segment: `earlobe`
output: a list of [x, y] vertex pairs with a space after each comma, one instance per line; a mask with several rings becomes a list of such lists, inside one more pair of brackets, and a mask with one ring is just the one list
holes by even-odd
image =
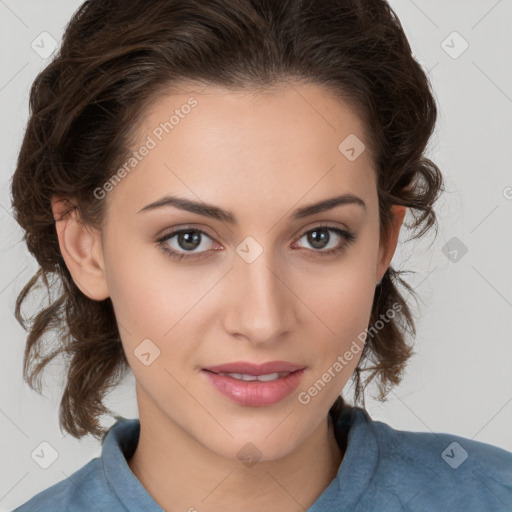
[[55, 226], [61, 252], [67, 267], [77, 287], [89, 298], [100, 301], [109, 297], [100, 233], [95, 229], [80, 222], [78, 211], [71, 199], [55, 196], [50, 199], [55, 220]]
[[376, 276], [375, 280], [376, 282], [380, 281], [388, 268], [395, 252], [402, 224], [407, 211], [407, 207], [400, 205], [394, 205], [390, 208], [394, 218], [390, 222], [385, 239], [381, 241], [379, 252], [379, 259], [377, 263]]

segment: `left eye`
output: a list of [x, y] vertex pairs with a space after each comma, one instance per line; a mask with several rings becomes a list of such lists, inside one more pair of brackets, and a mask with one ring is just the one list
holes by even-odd
[[[344, 239], [348, 242], [352, 241], [354, 238], [352, 234], [338, 228], [324, 226], [320, 226], [306, 232], [298, 241], [305, 239], [308, 244], [316, 250], [315, 252], [332, 252], [342, 248], [343, 246], [340, 241]], [[329, 233], [334, 233], [336, 237], [334, 237]]]

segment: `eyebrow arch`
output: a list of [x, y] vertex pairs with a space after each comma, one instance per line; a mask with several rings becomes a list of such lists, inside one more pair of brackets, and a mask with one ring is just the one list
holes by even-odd
[[[198, 202], [175, 196], [166, 195], [158, 200], [143, 207], [138, 213], [149, 211], [165, 207], [171, 206], [194, 213], [232, 224], [237, 224], [236, 217], [230, 212], [219, 207], [202, 202]], [[366, 204], [361, 198], [349, 193], [327, 199], [295, 210], [291, 219], [296, 220], [332, 209], [339, 206], [352, 204], [359, 205], [366, 213]]]

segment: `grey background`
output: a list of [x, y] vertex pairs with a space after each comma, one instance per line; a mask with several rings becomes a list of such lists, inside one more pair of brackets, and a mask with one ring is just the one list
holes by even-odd
[[[433, 0], [429, 1], [392, 0], [391, 3], [403, 24], [415, 55], [430, 75], [440, 110], [438, 125], [429, 147], [429, 156], [442, 168], [448, 189], [437, 205], [440, 226], [438, 237], [402, 244], [392, 260], [396, 268], [416, 271], [408, 276], [420, 296], [415, 353], [402, 384], [390, 393], [388, 401], [382, 404], [367, 396], [367, 408], [373, 417], [402, 430], [446, 432], [497, 445], [512, 452], [512, 343], [510, 331], [512, 307], [512, 178], [511, 166], [512, 120], [512, 78], [510, 54], [512, 47], [512, 0]], [[14, 508], [36, 493], [71, 474], [101, 452], [99, 443], [91, 438], [77, 440], [59, 431], [58, 412], [63, 373], [58, 363], [52, 366], [44, 382], [44, 396], [37, 395], [22, 380], [22, 363], [25, 335], [12, 313], [17, 293], [38, 268], [21, 241], [22, 232], [10, 215], [9, 185], [28, 114], [28, 92], [32, 81], [47, 61], [30, 46], [45, 31], [59, 42], [66, 22], [81, 2], [77, 0], [0, 0], [0, 103], [2, 115], [0, 119], [0, 317], [2, 328], [0, 383], [0, 512]], [[128, 417], [137, 417], [132, 375], [109, 397], [108, 404], [118, 413]], [[58, 453], [56, 461], [45, 470], [30, 457], [43, 441], [49, 443]], [[352, 401], [352, 389], [347, 385], [345, 396]], [[470, 47], [459, 56], [466, 40]]]

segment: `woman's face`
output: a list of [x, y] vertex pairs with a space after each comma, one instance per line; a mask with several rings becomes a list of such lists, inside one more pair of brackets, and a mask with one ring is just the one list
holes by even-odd
[[[126, 355], [137, 382], [139, 413], [159, 424], [172, 423], [202, 445], [224, 457], [235, 458], [240, 448], [250, 441], [266, 459], [274, 459], [290, 452], [317, 429], [358, 363], [377, 282], [384, 274], [392, 254], [379, 245], [379, 223], [376, 181], [361, 122], [348, 107], [318, 86], [293, 84], [262, 93], [240, 92], [210, 87], [202, 91], [170, 95], [158, 100], [141, 124], [133, 158], [119, 175], [120, 181], [106, 185], [108, 206], [103, 238], [105, 281], [115, 310]], [[164, 198], [182, 199], [182, 208]], [[331, 199], [330, 207], [312, 207]], [[250, 367], [276, 361], [275, 366]], [[214, 368], [231, 363], [235, 366]]]

